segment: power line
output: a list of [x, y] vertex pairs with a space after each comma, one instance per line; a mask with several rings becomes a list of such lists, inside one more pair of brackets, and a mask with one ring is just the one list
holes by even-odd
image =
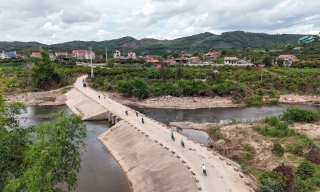
[[320, 17], [318, 18], [311, 19], [304, 21], [292, 24], [277, 28], [269, 30], [267, 31], [271, 31], [279, 29], [286, 28], [296, 25], [297, 25], [311, 21], [317, 20], [320, 19]]

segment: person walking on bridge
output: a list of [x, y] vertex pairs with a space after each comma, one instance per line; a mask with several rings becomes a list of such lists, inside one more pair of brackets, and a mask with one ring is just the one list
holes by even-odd
[[204, 173], [207, 177], [206, 168], [204, 164], [203, 164], [201, 168], [202, 168], [203, 172], [203, 175]]

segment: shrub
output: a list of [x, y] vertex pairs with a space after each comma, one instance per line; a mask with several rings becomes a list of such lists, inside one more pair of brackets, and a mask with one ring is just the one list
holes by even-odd
[[312, 179], [310, 179], [304, 180], [299, 177], [295, 177], [294, 180], [294, 182], [293, 191], [302, 192], [306, 192], [313, 191], [315, 190], [315, 186], [313, 184]]
[[267, 171], [267, 172], [262, 173], [260, 177], [259, 178], [259, 186], [262, 192], [284, 192], [286, 187], [286, 179], [284, 175], [282, 173], [278, 172], [271, 172]]
[[312, 162], [312, 163], [319, 164], [320, 164], [320, 150], [316, 149], [311, 149], [307, 155], [306, 159]]
[[260, 105], [262, 102], [262, 96], [258, 95], [253, 95], [250, 97], [245, 99], [246, 104], [251, 105]]
[[264, 120], [264, 122], [271, 126], [276, 126], [279, 122], [279, 121], [278, 117], [274, 116], [270, 116], [272, 117], [266, 117]]
[[292, 150], [293, 154], [294, 154], [298, 156], [303, 156], [304, 155], [303, 148], [302, 146], [296, 146], [295, 148], [294, 146], [293, 152]]
[[292, 187], [294, 178], [293, 174], [292, 167], [288, 166], [286, 166], [283, 164], [279, 166], [274, 169], [273, 170], [273, 171], [282, 173], [283, 175], [286, 179], [286, 189], [290, 190]]
[[287, 121], [290, 120], [296, 122], [311, 122], [315, 121], [319, 119], [319, 115], [316, 111], [303, 109], [295, 108], [288, 108], [283, 114], [282, 119]]
[[288, 129], [288, 124], [285, 122], [280, 122], [276, 125], [276, 129], [280, 130], [284, 130]]
[[309, 178], [312, 178], [314, 173], [315, 173], [315, 168], [313, 164], [307, 161], [302, 161], [304, 162], [301, 162], [297, 169], [297, 173], [296, 171], [297, 176], [301, 178], [303, 180], [305, 180]]
[[281, 157], [282, 155], [283, 157], [284, 152], [284, 148], [278, 143], [274, 143], [272, 150], [272, 153], [276, 155]]

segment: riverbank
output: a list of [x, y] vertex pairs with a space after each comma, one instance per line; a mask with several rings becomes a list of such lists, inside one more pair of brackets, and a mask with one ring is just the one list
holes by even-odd
[[[213, 108], [231, 108], [240, 107], [244, 104], [238, 104], [233, 102], [231, 97], [179, 97], [169, 96], [151, 97], [146, 99], [140, 100], [136, 98], [130, 98], [124, 97], [116, 93], [112, 92], [101, 92], [101, 98], [107, 97], [124, 105], [131, 106], [135, 106], [141, 108], [152, 108], [175, 109], [190, 109]], [[72, 88], [72, 86], [64, 88], [58, 89], [45, 92], [35, 92], [16, 94], [7, 95], [6, 98], [7, 101], [15, 102], [19, 101], [29, 106], [36, 105], [64, 105], [66, 100], [64, 92]], [[320, 103], [320, 95], [309, 95], [289, 94], [285, 94], [280, 96], [279, 103], [284, 104], [311, 104]]]
[[73, 87], [70, 86], [68, 87], [62, 88], [48, 91], [40, 92], [32, 92], [16, 94], [11, 94], [5, 95], [6, 101], [11, 102], [21, 102], [28, 106], [54, 106], [65, 105], [66, 103], [66, 96], [63, 94], [68, 91]]

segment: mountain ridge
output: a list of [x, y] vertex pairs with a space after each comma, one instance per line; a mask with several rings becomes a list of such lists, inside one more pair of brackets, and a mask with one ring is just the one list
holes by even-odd
[[150, 50], [156, 52], [162, 52], [168, 50], [181, 50], [198, 51], [211, 49], [238, 48], [245, 48], [249, 47], [254, 48], [261, 48], [269, 46], [273, 44], [283, 44], [296, 43], [300, 37], [305, 35], [289, 34], [277, 34], [275, 35], [263, 33], [256, 33], [240, 31], [233, 31], [229, 32], [225, 32], [220, 35], [218, 35], [208, 32], [201, 33], [171, 40], [160, 40], [152, 38], [146, 38], [138, 40], [132, 37], [128, 36], [110, 40], [98, 41], [80, 41], [78, 40], [48, 45], [40, 43], [34, 41], [28, 42], [16, 41], [12, 42], [0, 41], [0, 51], [11, 51], [15, 49], [19, 50], [24, 48], [30, 51], [39, 49], [40, 46], [46, 49], [57, 50], [87, 49], [91, 47], [94, 49], [122, 49], [136, 51]]

